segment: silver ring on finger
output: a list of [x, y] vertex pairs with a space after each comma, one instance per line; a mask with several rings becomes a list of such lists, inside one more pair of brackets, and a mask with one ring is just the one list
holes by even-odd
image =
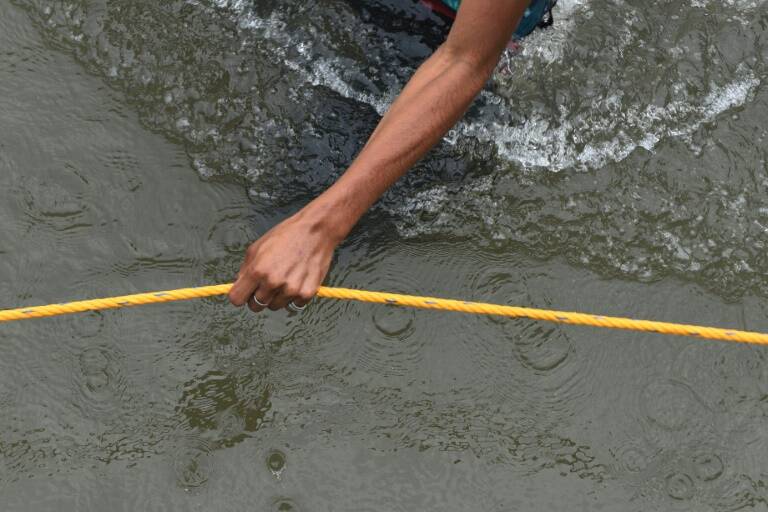
[[256, 305], [257, 305], [264, 308], [264, 307], [268, 307], [268, 303], [263, 303], [259, 301], [255, 294], [252, 297], [252, 298]]
[[292, 300], [287, 306], [288, 310], [293, 312], [298, 313], [302, 312], [306, 307], [307, 305], [300, 306], [296, 305]]

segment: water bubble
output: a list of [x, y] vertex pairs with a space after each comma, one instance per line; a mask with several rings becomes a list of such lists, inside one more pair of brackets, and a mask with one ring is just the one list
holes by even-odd
[[684, 473], [677, 472], [668, 476], [666, 480], [666, 489], [669, 496], [677, 500], [688, 500], [692, 498], [694, 494], [694, 485], [692, 479]]
[[266, 460], [266, 463], [268, 468], [272, 473], [275, 477], [280, 478], [282, 473], [285, 468], [286, 460], [285, 454], [278, 450], [273, 450], [268, 453]]

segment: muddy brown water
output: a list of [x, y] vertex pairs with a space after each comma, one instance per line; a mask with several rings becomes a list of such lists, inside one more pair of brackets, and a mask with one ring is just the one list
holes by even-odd
[[[303, 315], [249, 315], [215, 299], [9, 324], [0, 327], [0, 509], [4, 511], [253, 510], [760, 510], [768, 508], [764, 463], [768, 458], [768, 351], [759, 347], [318, 300]], [[669, 2], [559, 0], [554, 28], [525, 41], [521, 56], [507, 57], [460, 125], [368, 214], [338, 253], [328, 284], [768, 331], [768, 176], [766, 143], [768, 6], [759, 0]], [[447, 24], [411, 0], [273, 2], [215, 1], [4, 0], [0, 13], [0, 308], [229, 281], [248, 242], [322, 190], [342, 171], [413, 69], [446, 36]]]

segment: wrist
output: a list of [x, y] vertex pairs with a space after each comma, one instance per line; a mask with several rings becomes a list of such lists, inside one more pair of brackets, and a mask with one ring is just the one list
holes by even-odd
[[331, 200], [323, 194], [301, 209], [296, 215], [301, 222], [305, 222], [309, 227], [310, 231], [330, 240], [336, 245], [340, 244], [347, 236], [357, 221], [359, 217], [352, 212], [350, 207], [342, 202]]

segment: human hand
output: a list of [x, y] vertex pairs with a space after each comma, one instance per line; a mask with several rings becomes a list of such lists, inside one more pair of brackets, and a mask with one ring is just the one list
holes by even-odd
[[274, 311], [286, 307], [292, 303], [298, 307], [303, 307], [313, 298], [326, 275], [335, 249], [341, 239], [334, 234], [321, 214], [308, 207], [277, 225], [249, 246], [235, 282], [229, 294], [230, 302], [236, 306], [247, 304], [252, 311], [259, 312], [266, 307]]

